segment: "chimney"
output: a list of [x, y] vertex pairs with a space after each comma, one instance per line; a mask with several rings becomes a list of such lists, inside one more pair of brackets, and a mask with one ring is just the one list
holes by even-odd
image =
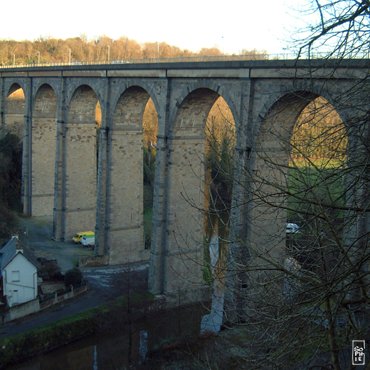
[[12, 235], [12, 239], [15, 239], [16, 252], [18, 253], [19, 252], [23, 253], [23, 249], [21, 245], [19, 240], [19, 236], [18, 235], [14, 235], [13, 237]]

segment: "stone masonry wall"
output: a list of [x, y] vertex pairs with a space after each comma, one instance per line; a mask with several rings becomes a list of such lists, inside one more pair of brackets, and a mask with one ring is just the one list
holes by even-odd
[[142, 131], [128, 131], [124, 128], [119, 129], [115, 127], [112, 137], [112, 147], [110, 177], [110, 192], [111, 196], [109, 206], [110, 213], [109, 218], [109, 237], [110, 253], [109, 260], [111, 264], [118, 264], [122, 263], [143, 261], [148, 259], [149, 251], [144, 248], [143, 205], [143, 165], [142, 142]]
[[76, 232], [90, 230], [94, 230], [95, 226], [96, 208], [96, 167], [97, 163], [96, 158], [96, 130], [95, 123], [70, 123], [65, 126], [67, 131], [66, 138], [66, 199], [65, 240], [70, 240]]
[[55, 119], [43, 118], [34, 117], [32, 129], [32, 216], [44, 216], [53, 214], [54, 198], [54, 184], [55, 162], [56, 128], [56, 124]]
[[32, 115], [32, 128], [31, 132], [32, 140], [32, 188], [31, 201], [32, 207], [31, 211], [33, 216], [44, 216], [53, 214], [54, 200], [55, 161], [56, 147], [56, 95], [50, 87], [42, 87], [36, 97]]

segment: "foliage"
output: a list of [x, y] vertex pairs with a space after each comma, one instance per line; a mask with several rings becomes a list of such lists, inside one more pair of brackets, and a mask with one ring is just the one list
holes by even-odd
[[144, 136], [144, 146], [148, 151], [153, 149], [155, 146], [157, 141], [158, 123], [158, 116], [152, 99], [149, 99], [146, 105], [143, 115], [143, 123], [142, 121]]
[[[236, 231], [230, 240], [225, 317], [236, 326], [245, 323], [250, 340], [247, 345], [255, 349], [243, 361], [250, 368], [312, 368], [321, 363], [335, 370], [350, 368], [350, 343], [353, 338], [367, 338], [369, 334], [370, 285], [369, 264], [370, 260], [369, 205], [369, 106], [364, 101], [369, 94], [369, 73], [363, 79], [349, 84], [332, 101], [341, 116], [333, 112], [334, 108], [322, 98], [301, 98], [302, 105], [295, 113], [296, 122], [287, 123], [284, 107], [273, 108], [267, 117], [261, 117], [261, 126], [255, 150], [250, 159], [252, 165], [234, 176], [240, 187], [244, 185], [242, 203], [238, 205], [245, 213], [234, 227]], [[320, 49], [335, 58], [340, 69], [342, 59], [350, 57], [368, 58], [370, 1], [340, 0], [314, 0], [309, 3], [316, 9], [318, 22], [309, 26], [311, 36], [301, 42], [298, 57], [305, 56], [310, 61]], [[284, 235], [284, 225], [287, 216], [300, 223], [301, 229], [297, 234]], [[313, 63], [309, 73], [315, 74], [315, 68]], [[289, 106], [290, 114], [295, 108]]]
[[152, 189], [154, 185], [155, 164], [156, 152], [155, 148], [148, 146], [150, 147], [144, 147], [143, 150], [143, 155], [144, 185], [149, 185]]
[[153, 199], [154, 183], [155, 167], [155, 163], [156, 153], [155, 148], [149, 146], [143, 148], [143, 161], [144, 183], [143, 187], [144, 191], [144, 236], [145, 249], [149, 249], [151, 244], [152, 224], [152, 215]]
[[[124, 37], [115, 40], [105, 36], [101, 36], [93, 40], [88, 40], [83, 37], [78, 37], [65, 39], [45, 38], [41, 38], [33, 42], [29, 41], [0, 40], [0, 65], [24, 64], [51, 63], [72, 63], [76, 62], [101, 63], [130, 60], [136, 60], [146, 58], [166, 58], [181, 57], [185, 58], [198, 55], [203, 56], [208, 56], [221, 55], [221, 53], [217, 48], [207, 49], [202, 49], [199, 54], [170, 45], [164, 42], [149, 42], [141, 44], [134, 40]], [[258, 59], [265, 58], [266, 53], [253, 50], [249, 52], [245, 50], [244, 54], [250, 55], [250, 59]]]
[[145, 249], [150, 249], [151, 242], [152, 228], [152, 206], [149, 207], [145, 208], [144, 209], [144, 235]]
[[[345, 128], [338, 114], [330, 103], [322, 97], [318, 97], [307, 105], [300, 115], [294, 127], [291, 140], [292, 150], [291, 156], [294, 164], [310, 166], [314, 165], [339, 167], [346, 159], [346, 151], [348, 142]], [[332, 157], [335, 152], [335, 158]]]
[[235, 145], [235, 127], [233, 118], [231, 112], [223, 98], [219, 98], [209, 113], [205, 131], [206, 137], [206, 171], [209, 176], [207, 183], [209, 190], [209, 211], [212, 213], [228, 212], [231, 205], [231, 200], [233, 180], [233, 157]]
[[75, 288], [81, 286], [83, 280], [83, 276], [82, 273], [79, 268], [75, 267], [66, 272], [64, 278], [64, 282], [66, 287], [70, 287], [71, 285]]
[[20, 210], [21, 174], [22, 148], [22, 144], [17, 136], [8, 132], [7, 134], [0, 139], [0, 201], [6, 206], [11, 209]]
[[46, 352], [62, 346], [83, 337], [93, 334], [96, 330], [95, 311], [91, 310], [59, 321], [50, 326], [41, 327], [19, 335], [2, 339], [0, 349], [0, 369], [6, 368], [10, 364], [21, 361], [36, 354]]
[[63, 278], [59, 265], [58, 265], [56, 260], [52, 259], [48, 259], [40, 257], [38, 260], [40, 266], [38, 270], [38, 275], [44, 280], [62, 280]]
[[15, 231], [17, 224], [17, 220], [14, 211], [19, 211], [21, 207], [21, 159], [22, 155], [21, 144], [16, 135], [8, 133], [0, 136], [0, 240], [6, 240]]
[[299, 220], [304, 224], [309, 222], [310, 218], [318, 214], [318, 207], [322, 207], [327, 208], [334, 220], [344, 216], [343, 210], [345, 206], [343, 177], [341, 169], [335, 168], [323, 168], [310, 166], [312, 167], [294, 167], [290, 168], [287, 177], [288, 195], [288, 219]]
[[207, 167], [210, 173], [210, 199], [211, 209], [217, 212], [229, 209], [231, 205], [232, 183], [232, 177], [231, 177], [233, 166], [233, 146], [229, 138], [224, 136], [219, 143], [212, 135], [209, 139], [209, 151], [207, 157]]
[[0, 245], [7, 240], [8, 240], [12, 233], [16, 229], [17, 225], [17, 221], [16, 217], [13, 212], [8, 209], [7, 207], [0, 203]]
[[[124, 315], [128, 302], [127, 296], [122, 296], [117, 298], [108, 305], [103, 305], [65, 318], [51, 324], [42, 326], [14, 336], [9, 336], [0, 339], [0, 369], [4, 369], [11, 364], [16, 363], [38, 354], [47, 352], [77, 340], [81, 338], [93, 335], [94, 333], [102, 331], [106, 326], [110, 331], [115, 324], [115, 330], [119, 324], [127, 321], [128, 317]], [[144, 293], [134, 293], [130, 299], [130, 304], [136, 308], [135, 314], [145, 316], [147, 312], [153, 310], [154, 296], [146, 292]]]

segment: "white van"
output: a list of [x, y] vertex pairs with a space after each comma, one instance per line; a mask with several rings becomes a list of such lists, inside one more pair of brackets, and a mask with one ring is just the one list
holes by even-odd
[[81, 240], [81, 244], [84, 246], [88, 247], [89, 246], [94, 246], [95, 244], [95, 236], [83, 236]]

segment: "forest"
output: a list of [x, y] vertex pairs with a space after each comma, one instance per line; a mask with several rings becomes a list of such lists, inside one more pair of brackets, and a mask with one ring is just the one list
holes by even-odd
[[[174, 58], [188, 58], [202, 56], [222, 56], [222, 52], [217, 48], [202, 48], [199, 52], [195, 52], [181, 49], [163, 42], [148, 42], [141, 44], [126, 37], [122, 37], [116, 40], [110, 38], [106, 36], [102, 36], [94, 40], [89, 40], [83, 36], [63, 40], [54, 38], [40, 38], [34, 41], [28, 41], [0, 40], [0, 65], [4, 66], [19, 65], [73, 63], [111, 63], [125, 61], [147, 59]], [[242, 55], [248, 56], [248, 59], [267, 59], [268, 55], [265, 51], [251, 50], [243, 50]]]

